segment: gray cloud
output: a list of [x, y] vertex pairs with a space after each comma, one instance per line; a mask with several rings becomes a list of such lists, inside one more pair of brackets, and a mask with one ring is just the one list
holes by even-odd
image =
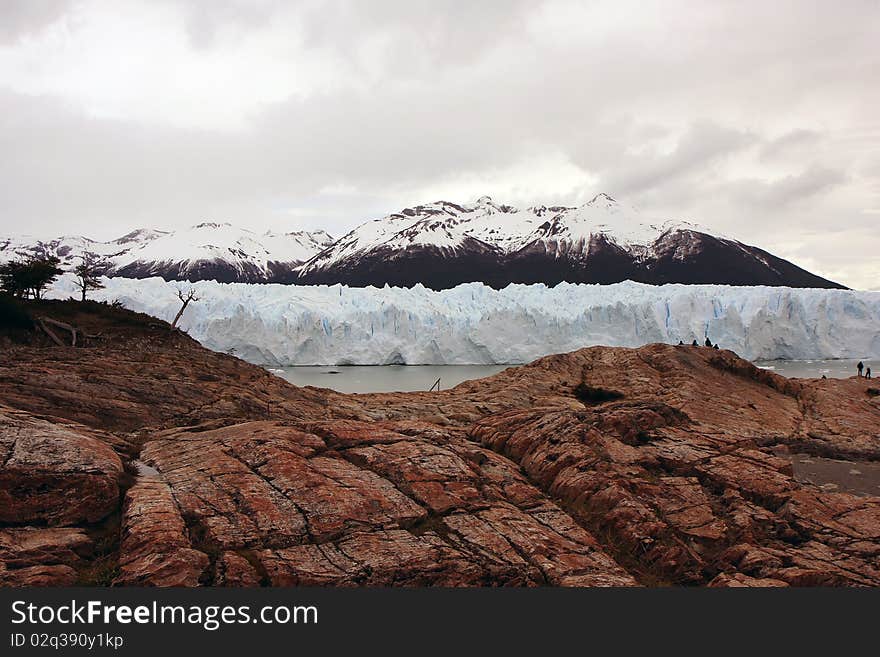
[[742, 181], [732, 186], [739, 191], [735, 195], [743, 201], [763, 209], [774, 210], [791, 203], [809, 202], [813, 197], [821, 195], [846, 182], [847, 176], [839, 170], [814, 165], [798, 174], [786, 176], [782, 179], [770, 182], [759, 180]]
[[[874, 109], [880, 101], [880, 54], [874, 42], [880, 26], [876, 3], [737, 4], [526, 2], [392, 2], [193, 0], [115, 3], [85, 0], [80, 3], [0, 3], [0, 232], [84, 233], [106, 238], [143, 224], [171, 227], [214, 217], [260, 228], [325, 227], [336, 234], [363, 219], [442, 195], [456, 200], [479, 189], [515, 202], [579, 202], [602, 190], [635, 202], [648, 215], [686, 217], [781, 253], [851, 285], [869, 287], [880, 269], [863, 263], [880, 248], [880, 235], [871, 235], [880, 201], [877, 161], [880, 139]], [[859, 266], [840, 259], [834, 244], [810, 236], [831, 224], [858, 237]], [[75, 15], [62, 35], [43, 39], [49, 26]], [[98, 39], [115, 33], [128, 25], [129, 40]]]
[[795, 129], [779, 137], [766, 141], [761, 147], [759, 154], [760, 160], [769, 161], [788, 156], [802, 156], [809, 153], [811, 148], [816, 146], [821, 140], [821, 135], [817, 130], [801, 129]]
[[161, 0], [179, 5], [183, 9], [186, 30], [192, 45], [198, 49], [214, 47], [216, 33], [225, 27], [233, 27], [237, 31], [250, 31], [266, 26], [284, 6], [284, 2], [280, 0]]
[[59, 20], [64, 15], [70, 12], [76, 3], [72, 0], [3, 0], [0, 4], [0, 44], [11, 43], [43, 29]]
[[708, 168], [756, 142], [756, 136], [734, 129], [704, 121], [690, 126], [678, 141], [673, 150], [667, 154], [653, 155], [644, 154], [628, 157], [617, 172], [612, 172], [603, 183], [613, 189], [635, 194], [674, 183], [685, 176], [691, 176], [696, 172], [705, 173]]

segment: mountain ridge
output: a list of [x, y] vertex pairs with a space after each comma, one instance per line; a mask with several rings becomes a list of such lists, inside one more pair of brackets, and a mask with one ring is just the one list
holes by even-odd
[[602, 192], [581, 206], [537, 205], [522, 209], [483, 196], [468, 205], [443, 200], [414, 206], [362, 223], [336, 240], [325, 231], [257, 232], [220, 222], [204, 222], [174, 232], [142, 228], [105, 243], [74, 235], [43, 241], [32, 238], [0, 238], [0, 261], [37, 253], [56, 255], [70, 268], [85, 250], [109, 260], [108, 274], [131, 278], [158, 276], [168, 280], [304, 284], [345, 284], [358, 287], [387, 285], [409, 287], [419, 283], [434, 289], [445, 289], [467, 282], [481, 282], [498, 289], [512, 283], [613, 283], [629, 280], [651, 284], [678, 283], [834, 288], [845, 287], [807, 271], [760, 248], [743, 243], [687, 221], [647, 219], [634, 208]]
[[415, 206], [360, 225], [298, 267], [298, 282], [306, 284], [388, 285], [409, 287], [419, 282], [432, 289], [444, 289], [468, 282], [481, 282], [497, 288], [513, 283], [613, 283], [629, 280], [652, 284], [678, 283], [840, 288], [844, 286], [813, 274], [758, 247], [747, 245], [686, 221], [653, 221], [603, 192], [579, 207], [538, 205], [521, 210], [483, 196], [471, 204], [462, 205], [445, 201]]

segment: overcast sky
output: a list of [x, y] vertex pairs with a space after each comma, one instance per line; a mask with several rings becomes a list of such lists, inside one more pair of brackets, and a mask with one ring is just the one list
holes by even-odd
[[648, 217], [690, 219], [790, 259], [808, 269], [856, 288], [880, 290], [880, 2], [701, 2], [440, 1], [136, 0], [0, 0], [0, 233], [81, 234], [108, 240], [139, 226], [171, 228], [213, 219], [264, 231], [323, 228], [336, 235], [365, 220], [417, 203], [443, 199], [466, 203], [485, 193], [511, 204], [578, 204], [603, 191], [635, 205]]

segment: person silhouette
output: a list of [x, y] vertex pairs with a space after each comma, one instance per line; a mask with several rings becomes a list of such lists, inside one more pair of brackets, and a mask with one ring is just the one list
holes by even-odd
[[866, 377], [867, 379], [871, 379], [872, 377], [872, 372], [870, 367], [867, 367], [866, 370]]
[[684, 346], [684, 344], [682, 340], [680, 340], [678, 344], [680, 346]]
[[705, 342], [705, 346], [708, 347], [712, 347], [713, 345], [711, 341], [707, 335]]
[[695, 338], [692, 343], [692, 346], [696, 347], [699, 346], [697, 341]]
[[715, 350], [719, 350], [719, 346], [716, 342], [713, 347]]
[[860, 361], [857, 365], [858, 376], [861, 377], [863, 372], [864, 364]]

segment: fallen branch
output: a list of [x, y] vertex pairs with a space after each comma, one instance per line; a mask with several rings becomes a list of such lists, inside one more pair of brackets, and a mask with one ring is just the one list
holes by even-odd
[[61, 340], [45, 323], [42, 318], [38, 318], [37, 321], [38, 326], [46, 333], [49, 338], [59, 346], [67, 346]]
[[69, 324], [46, 317], [41, 317], [40, 320], [47, 324], [71, 332], [71, 346], [75, 347], [77, 343], [77, 336], [78, 330], [73, 326]]

